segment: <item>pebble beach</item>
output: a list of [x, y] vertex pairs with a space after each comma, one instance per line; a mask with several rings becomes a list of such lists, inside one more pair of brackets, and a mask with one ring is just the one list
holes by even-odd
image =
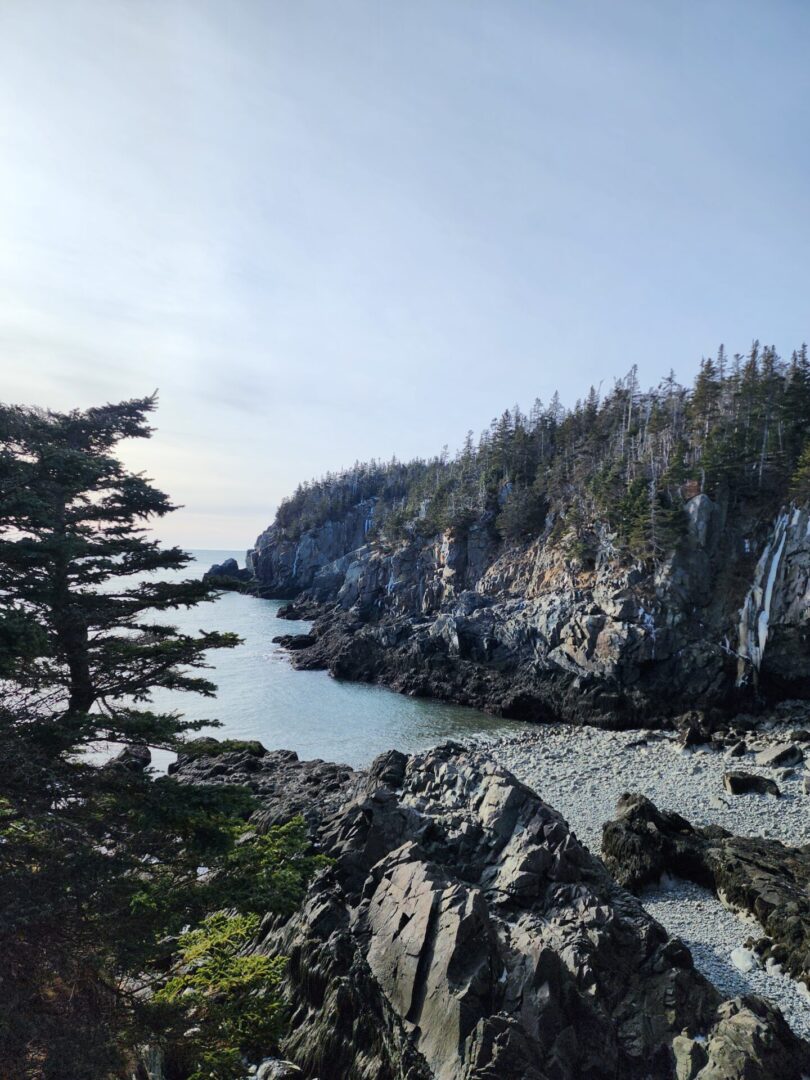
[[[695, 825], [717, 824], [737, 835], [772, 837], [794, 847], [810, 843], [810, 795], [804, 792], [804, 769], [769, 768], [755, 763], [755, 754], [788, 734], [776, 728], [748, 739], [748, 752], [740, 757], [707, 745], [683, 748], [674, 733], [639, 730], [616, 732], [551, 724], [485, 743], [494, 758], [561, 812], [581, 841], [599, 855], [603, 823], [614, 817], [617, 799], [626, 792], [643, 793], [661, 809], [678, 812]], [[687, 881], [668, 879], [641, 895], [647, 910], [672, 934], [681, 938], [691, 950], [697, 967], [727, 996], [756, 993], [775, 1001], [796, 1033], [810, 1039], [810, 995], [805, 987], [771, 964], [766, 969], [744, 945], [762, 932], [753, 920], [725, 908], [712, 892]], [[723, 773], [739, 768], [776, 781], [782, 797], [761, 794], [729, 795], [723, 788]]]

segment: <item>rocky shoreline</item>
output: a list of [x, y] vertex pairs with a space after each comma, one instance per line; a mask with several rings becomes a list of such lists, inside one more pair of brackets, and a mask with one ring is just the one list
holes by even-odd
[[[732, 765], [753, 771], [755, 756], [783, 743], [797, 713], [773, 718], [771, 730], [758, 733], [742, 755], [718, 741], [695, 744], [669, 733], [617, 732], [553, 725], [472, 748], [449, 744], [411, 757], [392, 751], [363, 772], [323, 762], [299, 762], [291, 752], [232, 752], [178, 762], [175, 773], [183, 782], [245, 782], [261, 800], [257, 829], [304, 812], [315, 844], [334, 862], [312, 885], [304, 908], [286, 924], [266, 923], [255, 949], [290, 956], [286, 990], [294, 1021], [284, 1050], [302, 1076], [324, 1080], [435, 1080], [531, 1077], [541, 1080], [586, 1078], [702, 1080], [801, 1079], [810, 1069], [810, 1006], [800, 984], [786, 972], [803, 973], [772, 941], [770, 960], [761, 944], [746, 974], [733, 959], [707, 966], [698, 932], [692, 957], [663, 914], [672, 903], [679, 914], [700, 909], [702, 922], [717, 926], [715, 895], [666, 876], [685, 869], [683, 861], [654, 860], [637, 840], [646, 833], [626, 811], [616, 819], [616, 798], [628, 791], [644, 792], [661, 807], [649, 812], [657, 823], [678, 806], [698, 839], [721, 819], [730, 834], [756, 836], [756, 851], [780, 842], [807, 847], [807, 800], [800, 771], [787, 778], [779, 766], [756, 765], [758, 772], [778, 779], [783, 795], [728, 795], [721, 778]], [[603, 826], [613, 818], [604, 835], [623, 838], [605, 847], [606, 863], [624, 884], [640, 888], [642, 851], [657, 891], [635, 897], [614, 879], [600, 858]], [[739, 924], [746, 938], [764, 938], [764, 930]], [[730, 954], [741, 946], [732, 933]], [[777, 1001], [789, 1023], [766, 998]], [[771, 879], [760, 892], [779, 886]]]
[[253, 592], [290, 601], [280, 616], [313, 621], [308, 639], [287, 635], [293, 665], [300, 669], [325, 669], [338, 678], [378, 683], [405, 694], [438, 698], [502, 716], [534, 721], [557, 720], [615, 728], [668, 726], [676, 715], [697, 706], [717, 718], [810, 691], [810, 661], [805, 639], [810, 581], [810, 510], [788, 505], [769, 520], [735, 511], [701, 493], [685, 503], [686, 533], [676, 549], [657, 566], [630, 563], [617, 553], [608, 534], [601, 535], [593, 557], [585, 562], [567, 554], [550, 525], [534, 542], [503, 547], [485, 519], [471, 528], [393, 545], [367, 537], [375, 512], [373, 501], [350, 509], [343, 519], [307, 531], [294, 543], [272, 525], [247, 554]]

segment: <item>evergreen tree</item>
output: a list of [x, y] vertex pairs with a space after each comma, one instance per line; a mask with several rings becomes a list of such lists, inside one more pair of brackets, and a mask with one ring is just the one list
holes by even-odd
[[205, 665], [206, 650], [236, 645], [236, 636], [213, 633], [192, 637], [176, 633], [172, 626], [155, 622], [152, 613], [193, 606], [216, 595], [209, 585], [193, 580], [178, 582], [138, 580], [138, 576], [157, 571], [181, 570], [191, 557], [177, 548], [164, 548], [145, 533], [148, 522], [175, 509], [170, 500], [143, 477], [129, 472], [111, 453], [121, 439], [149, 437], [147, 417], [155, 405], [154, 397], [80, 412], [57, 414], [16, 407], [0, 407], [0, 582], [2, 617], [24, 622], [41, 639], [41, 656], [30, 661], [26, 673], [27, 684], [41, 693], [56, 693], [67, 717], [60, 726], [74, 750], [103, 738], [173, 747], [182, 731], [195, 726], [142, 706], [153, 688], [188, 690], [211, 696], [216, 688], [204, 678], [188, 673]]
[[[0, 1073], [7, 1080], [89, 1080], [122, 1073], [129, 1048], [151, 1029], [141, 973], [170, 963], [174, 935], [229, 899], [220, 888], [212, 898], [197, 872], [227, 862], [252, 801], [245, 789], [181, 785], [169, 777], [153, 778], [146, 768], [146, 744], [178, 750], [185, 732], [202, 725], [150, 707], [150, 693], [155, 687], [213, 694], [212, 682], [193, 673], [204, 664], [206, 650], [237, 644], [232, 634], [183, 635], [152, 614], [195, 604], [213, 595], [202, 582], [143, 581], [146, 572], [183, 569], [190, 556], [148, 538], [145, 525], [173, 509], [169, 499], [141, 476], [128, 471], [113, 454], [121, 439], [147, 437], [154, 397], [67, 414], [0, 406], [0, 674], [0, 915], [0, 952], [3, 956]], [[120, 760], [102, 767], [85, 753], [103, 738], [138, 745]]]
[[798, 460], [791, 482], [791, 495], [797, 502], [804, 503], [810, 502], [810, 440], [809, 438]]
[[[547, 408], [536, 398], [527, 419], [517, 405], [493, 420], [476, 444], [470, 435], [456, 458], [411, 462], [394, 476], [391, 466], [364, 472], [366, 486], [381, 501], [374, 513], [389, 540], [425, 539], [448, 527], [465, 528], [477, 521], [510, 541], [536, 536], [546, 512], [555, 524], [551, 536], [575, 535], [577, 548], [588, 549], [605, 524], [614, 534], [619, 550], [636, 559], [659, 560], [677, 543], [684, 526], [683, 503], [699, 491], [732, 506], [748, 500], [754, 513], [770, 514], [785, 497], [807, 436], [810, 413], [810, 362], [803, 346], [786, 367], [772, 348], [754, 342], [747, 358], [735, 353], [730, 362], [722, 345], [715, 359], [704, 359], [691, 389], [678, 384], [672, 371], [654, 390], [641, 391], [635, 366], [603, 397], [598, 387], [567, 411], [555, 392]], [[315, 519], [320, 523], [353, 505], [344, 473], [339, 491], [316, 503], [319, 481], [298, 502], [283, 505], [278, 518], [288, 536], [296, 536]]]

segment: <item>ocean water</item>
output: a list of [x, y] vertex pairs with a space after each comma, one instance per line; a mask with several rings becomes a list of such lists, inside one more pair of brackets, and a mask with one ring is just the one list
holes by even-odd
[[[281, 602], [227, 592], [213, 603], [170, 613], [162, 621], [171, 622], [184, 632], [195, 633], [201, 629], [236, 632], [244, 643], [233, 650], [215, 650], [210, 653], [211, 670], [206, 673], [219, 687], [216, 699], [206, 699], [193, 694], [156, 692], [152, 700], [159, 708], [177, 708], [189, 719], [220, 720], [223, 727], [207, 732], [216, 736], [260, 740], [268, 749], [291, 748], [302, 758], [316, 757], [361, 766], [369, 763], [376, 755], [392, 747], [408, 753], [450, 738], [462, 740], [471, 736], [492, 736], [517, 730], [521, 724], [488, 716], [482, 712], [427, 699], [410, 698], [379, 687], [335, 680], [326, 672], [297, 672], [291, 667], [286, 653], [271, 641], [275, 635], [306, 630], [307, 623], [292, 623], [276, 618]], [[178, 577], [193, 577], [231, 555], [244, 565], [242, 552], [194, 550], [195, 562]], [[162, 754], [154, 762], [160, 766]]]

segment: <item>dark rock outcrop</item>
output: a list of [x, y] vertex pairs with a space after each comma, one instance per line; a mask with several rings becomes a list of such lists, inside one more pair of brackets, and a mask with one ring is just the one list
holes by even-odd
[[221, 564], [213, 564], [203, 576], [203, 581], [223, 589], [236, 589], [251, 582], [254, 577], [248, 568], [240, 568], [235, 558], [228, 558]]
[[279, 598], [288, 598], [311, 586], [318, 574], [327, 575], [330, 564], [351, 552], [355, 552], [362, 548], [373, 525], [375, 507], [377, 500], [372, 498], [358, 503], [347, 510], [342, 517], [305, 532], [298, 539], [290, 539], [284, 530], [273, 524], [259, 536], [254, 547], [247, 554], [247, 566], [260, 585], [264, 595]]
[[267, 920], [257, 949], [289, 956], [286, 987], [292, 1022], [282, 1051], [311, 1080], [629, 1080], [693, 1077], [734, 1080], [798, 1079], [810, 1066], [806, 1046], [794, 1037], [779, 1013], [757, 998], [723, 1003], [717, 991], [696, 971], [686, 946], [670, 936], [577, 840], [561, 816], [485, 754], [449, 744], [411, 758], [393, 751], [379, 758], [365, 776], [339, 766], [301, 762], [284, 751], [257, 757], [228, 756], [188, 762], [175, 774], [184, 780], [247, 781], [265, 804], [255, 817], [259, 828], [300, 810], [305, 799], [313, 838], [334, 862], [313, 881], [303, 907], [285, 924]]
[[616, 819], [605, 824], [603, 834], [603, 856], [608, 869], [620, 883], [633, 890], [658, 880], [664, 871], [711, 887], [729, 906], [749, 913], [757, 919], [772, 942], [765, 954], [774, 956], [794, 977], [810, 984], [810, 846], [789, 847], [776, 840], [756, 837], [738, 837], [717, 826], [697, 828], [675, 813], [661, 812], [643, 795], [625, 795], [619, 801]]
[[732, 515], [724, 504], [699, 493], [686, 503], [687, 531], [677, 550], [655, 571], [628, 563], [617, 555], [612, 536], [604, 530], [596, 537], [593, 556], [586, 561], [570, 558], [550, 523], [543, 535], [529, 544], [503, 545], [487, 515], [466, 528], [389, 544], [372, 537], [376, 501], [358, 503], [337, 520], [303, 531], [294, 539], [274, 525], [259, 537], [247, 560], [264, 595], [297, 598], [287, 617], [315, 618], [313, 645], [296, 653], [296, 667], [327, 669], [341, 678], [380, 682], [407, 694], [444, 698], [503, 715], [536, 720], [555, 718], [613, 726], [654, 725], [693, 707], [728, 710], [736, 701], [772, 691], [810, 696], [810, 650], [806, 647], [810, 612], [810, 512], [802, 508], [782, 512], [767, 526]]
[[129, 772], [142, 773], [151, 765], [151, 750], [146, 744], [133, 743], [126, 746], [114, 757], [108, 763], [108, 767], [123, 769]]
[[332, 814], [338, 810], [359, 781], [358, 776], [350, 766], [326, 762], [319, 759], [300, 761], [296, 752], [285, 750], [267, 751], [262, 747], [263, 753], [257, 754], [250, 749], [241, 749], [211, 756], [187, 758], [179, 757], [172, 770], [174, 776], [182, 783], [217, 784], [243, 784], [261, 800], [261, 809], [255, 813], [252, 820], [261, 828], [283, 823], [301, 814], [313, 828], [320, 823], [322, 816]]
[[779, 797], [781, 793], [777, 783], [769, 778], [738, 770], [734, 770], [724, 774], [723, 779], [724, 788], [729, 794], [738, 795], [751, 793], [771, 795]]
[[302, 649], [309, 648], [315, 644], [317, 640], [314, 634], [304, 633], [298, 634], [288, 634], [276, 636], [272, 638], [272, 643], [281, 645], [284, 648], [290, 651], [296, 651]]

